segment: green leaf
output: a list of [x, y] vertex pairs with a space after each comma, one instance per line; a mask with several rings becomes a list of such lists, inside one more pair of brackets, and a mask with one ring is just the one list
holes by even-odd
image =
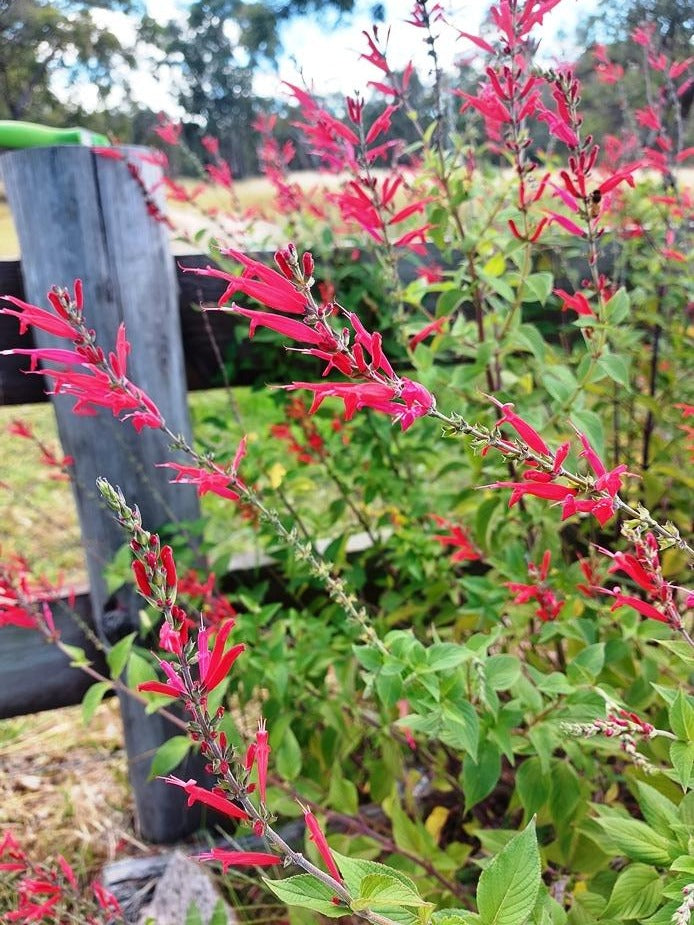
[[193, 900], [187, 908], [185, 919], [185, 925], [203, 925], [203, 920], [200, 912], [195, 902]]
[[620, 874], [613, 888], [607, 907], [604, 912], [604, 917], [612, 917], [620, 919], [635, 919], [639, 921], [655, 912], [661, 900], [663, 888], [663, 884], [655, 869], [644, 864], [632, 864]]
[[499, 779], [501, 771], [501, 763], [500, 752], [496, 744], [488, 740], [481, 742], [477, 762], [474, 761], [470, 755], [466, 755], [463, 761], [462, 782], [466, 813], [493, 791]]
[[287, 780], [294, 780], [299, 775], [302, 765], [302, 758], [301, 749], [295, 735], [289, 726], [287, 727], [278, 746], [275, 751], [275, 766], [278, 773], [281, 777]]
[[585, 648], [568, 664], [566, 674], [570, 682], [574, 684], [585, 682], [593, 683], [603, 668], [605, 657], [605, 643], [596, 643]]
[[211, 917], [209, 921], [208, 925], [228, 925], [228, 917], [224, 901], [220, 898], [215, 906]]
[[309, 874], [301, 874], [281, 880], [275, 880], [263, 877], [263, 881], [269, 890], [287, 905], [294, 905], [313, 910], [331, 918], [337, 918], [348, 915], [347, 907], [335, 905], [332, 901], [334, 894], [327, 886]]
[[79, 668], [91, 665], [91, 663], [87, 657], [83, 648], [63, 643], [61, 643], [61, 649], [71, 658], [70, 667], [75, 667]]
[[690, 743], [694, 742], [694, 707], [690, 699], [680, 690], [679, 690], [669, 710], [669, 719], [671, 728], [674, 734], [681, 740], [686, 743]]
[[676, 805], [653, 787], [639, 780], [637, 784], [639, 806], [646, 821], [655, 831], [668, 838], [673, 828], [679, 822]]
[[413, 881], [405, 874], [384, 864], [364, 859], [351, 858], [332, 851], [333, 855], [349, 892], [354, 895], [359, 895], [362, 881], [366, 877], [372, 875], [383, 875], [395, 878], [408, 890], [416, 892], [416, 887]]
[[517, 680], [520, 675], [521, 668], [519, 659], [515, 656], [510, 654], [499, 654], [491, 656], [487, 659], [484, 666], [486, 678], [491, 687], [495, 690], [508, 690]]
[[568, 367], [562, 366], [551, 366], [543, 371], [540, 378], [543, 385], [552, 398], [561, 404], [574, 395], [578, 389], [578, 384], [573, 374]]
[[137, 632], [133, 632], [122, 638], [110, 648], [106, 654], [106, 658], [112, 678], [116, 679], [121, 675], [128, 661]]
[[497, 253], [488, 260], [481, 271], [485, 276], [492, 277], [499, 277], [504, 273], [506, 266], [506, 262], [503, 254]]
[[671, 742], [670, 749], [670, 759], [674, 769], [678, 781], [684, 790], [690, 789], [693, 781], [694, 757], [694, 744], [688, 744], [679, 741]]
[[552, 291], [554, 281], [553, 274], [546, 272], [532, 273], [526, 280], [522, 288], [521, 301], [526, 302], [538, 302], [544, 305]]
[[543, 771], [538, 757], [534, 756], [522, 762], [516, 771], [516, 791], [528, 818], [537, 813], [549, 799], [551, 788], [551, 780]]
[[468, 925], [468, 923], [479, 923], [480, 919], [477, 914], [461, 909], [444, 909], [434, 913], [431, 919], [431, 925]]
[[479, 722], [477, 714], [473, 706], [468, 701], [457, 701], [453, 707], [449, 706], [445, 709], [443, 723], [439, 736], [441, 741], [452, 748], [459, 749], [467, 753], [476, 761], [478, 748], [479, 734]]
[[463, 663], [471, 658], [472, 654], [465, 646], [453, 643], [435, 643], [428, 647], [426, 654], [428, 667], [435, 671], [446, 671]]
[[601, 458], [604, 454], [604, 433], [602, 420], [599, 415], [592, 411], [585, 409], [571, 409], [571, 420], [588, 438], [592, 446]]
[[429, 905], [417, 894], [416, 889], [411, 889], [407, 887], [395, 877], [378, 873], [380, 874], [369, 874], [362, 879], [358, 896], [354, 898], [351, 907], [354, 911], [362, 911], [369, 908], [373, 909], [385, 905], [408, 906], [425, 906]]
[[605, 305], [604, 310], [604, 316], [607, 321], [613, 324], [618, 324], [627, 318], [630, 310], [630, 298], [626, 290], [622, 287], [613, 295]]
[[610, 841], [615, 845], [619, 853], [633, 860], [663, 866], [669, 866], [677, 853], [671, 841], [655, 832], [645, 823], [639, 820], [609, 817], [597, 819], [597, 823], [603, 828]]
[[185, 758], [192, 746], [191, 740], [187, 736], [179, 735], [172, 737], [163, 743], [157, 750], [152, 761], [149, 776], [150, 780], [159, 776], [165, 775], [177, 767]]
[[541, 881], [541, 866], [534, 819], [524, 830], [512, 839], [481, 873], [477, 891], [477, 903], [481, 921], [485, 925], [523, 925], [528, 919], [536, 903]]
[[82, 720], [85, 727], [90, 722], [97, 708], [108, 690], [112, 689], [112, 685], [110, 681], [100, 681], [92, 685], [86, 692], [82, 701]]
[[614, 381], [628, 390], [630, 387], [629, 373], [627, 364], [621, 356], [614, 354], [604, 354], [600, 358], [597, 363], [598, 368]]
[[138, 684], [157, 679], [157, 674], [150, 662], [133, 650], [130, 655], [127, 670], [127, 685], [131, 688], [137, 688]]
[[328, 794], [328, 799], [331, 806], [344, 813], [351, 815], [356, 815], [358, 811], [358, 792], [354, 783], [350, 780], [342, 775], [339, 763], [338, 761], [333, 765], [330, 780], [330, 784]]

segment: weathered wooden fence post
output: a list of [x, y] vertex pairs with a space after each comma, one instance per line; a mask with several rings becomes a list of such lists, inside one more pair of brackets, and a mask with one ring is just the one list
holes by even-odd
[[[3, 155], [0, 164], [20, 243], [26, 300], [45, 307], [47, 290], [54, 284], [71, 288], [76, 276], [84, 281], [86, 317], [106, 350], [114, 346], [118, 325], [124, 321], [133, 347], [128, 366], [128, 376], [154, 399], [174, 432], [190, 433], [174, 264], [170, 252], [167, 229], [148, 214], [142, 191], [129, 174], [126, 163], [97, 155], [88, 148], [68, 146], [16, 151]], [[86, 554], [93, 612], [102, 639], [106, 638], [103, 618], [108, 600], [102, 568], [125, 539], [96, 495], [95, 478], [102, 475], [122, 488], [127, 499], [139, 505], [145, 527], [154, 531], [167, 522], [195, 519], [200, 514], [194, 489], [169, 484], [169, 470], [155, 468], [156, 464], [175, 457], [162, 434], [146, 429], [139, 435], [104, 410], [95, 417], [74, 416], [70, 399], [59, 396], [53, 399], [63, 451], [74, 457], [74, 488]], [[140, 704], [125, 695], [120, 698], [131, 779], [142, 838], [157, 842], [172, 841], [194, 828], [199, 821], [184, 808], [184, 793], [157, 780], [147, 782], [152, 755], [160, 743], [178, 730], [160, 716], [146, 716]], [[139, 158], [147, 149], [125, 148], [126, 156], [136, 164], [148, 189], [157, 183], [160, 169]], [[55, 346], [54, 337], [37, 331], [37, 346]], [[185, 767], [176, 773], [190, 776]]]

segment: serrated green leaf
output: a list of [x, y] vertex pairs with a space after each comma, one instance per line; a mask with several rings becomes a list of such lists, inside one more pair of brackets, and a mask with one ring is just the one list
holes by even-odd
[[666, 797], [653, 787], [639, 780], [637, 784], [639, 806], [646, 821], [653, 829], [665, 837], [669, 837], [673, 828], [679, 821], [677, 813], [677, 807]]
[[685, 695], [683, 691], [679, 690], [668, 712], [671, 729], [676, 736], [685, 743], [690, 743], [694, 742], [694, 706], [689, 698]]
[[431, 925], [473, 925], [480, 922], [480, 918], [477, 914], [461, 909], [444, 909], [434, 913], [431, 919]]
[[620, 919], [635, 919], [640, 920], [654, 913], [658, 906], [662, 897], [663, 883], [655, 870], [651, 867], [641, 864], [632, 864], [621, 873], [615, 883], [606, 908], [604, 912], [604, 917], [612, 917]]
[[281, 880], [274, 880], [263, 877], [263, 881], [269, 890], [283, 902], [289, 905], [298, 906], [318, 912], [330, 918], [338, 918], [348, 914], [348, 909], [344, 906], [335, 905], [332, 901], [334, 894], [327, 886], [309, 874], [301, 874]]
[[122, 638], [110, 648], [106, 654], [106, 658], [112, 678], [119, 678], [127, 663], [135, 639], [137, 634], [133, 632]]
[[520, 675], [521, 667], [519, 659], [515, 656], [510, 654], [499, 654], [489, 657], [484, 664], [484, 669], [486, 678], [491, 687], [495, 690], [508, 690], [516, 681]]
[[172, 737], [163, 743], [157, 750], [155, 754], [150, 768], [149, 779], [166, 775], [180, 764], [185, 758], [192, 746], [191, 740], [187, 736], [180, 735]]
[[359, 895], [362, 880], [368, 875], [386, 875], [396, 878], [405, 888], [416, 892], [416, 887], [413, 880], [403, 873], [386, 865], [371, 860], [352, 858], [333, 851], [332, 853], [349, 892], [354, 895]]
[[674, 872], [679, 872], [694, 875], [694, 857], [690, 855], [681, 855], [673, 861], [670, 869]]
[[411, 907], [425, 906], [429, 905], [418, 894], [415, 889], [409, 889], [394, 876], [380, 874], [368, 874], [361, 880], [359, 895], [352, 900], [351, 907], [354, 911], [362, 911], [369, 908], [376, 909], [384, 905], [391, 905]]
[[670, 759], [679, 782], [683, 789], [686, 790], [690, 788], [692, 784], [694, 765], [694, 744], [689, 744], [679, 741], [671, 742], [670, 749]]
[[481, 922], [485, 925], [523, 925], [528, 919], [536, 903], [541, 881], [541, 865], [535, 829], [535, 823], [533, 819], [525, 830], [514, 837], [490, 863], [481, 874], [477, 890], [477, 903]]
[[439, 733], [440, 740], [445, 744], [453, 748], [462, 750], [471, 756], [476, 761], [479, 739], [479, 719], [473, 706], [465, 701], [458, 701], [454, 707], [449, 706], [444, 712], [442, 728]]
[[663, 866], [668, 866], [677, 854], [676, 849], [671, 841], [655, 832], [645, 823], [639, 820], [615, 818], [611, 817], [595, 820], [603, 829], [611, 842], [616, 846], [618, 852], [631, 860]]
[[82, 720], [85, 727], [90, 722], [97, 708], [108, 690], [112, 689], [112, 683], [109, 681], [100, 681], [92, 685], [87, 690], [82, 700]]

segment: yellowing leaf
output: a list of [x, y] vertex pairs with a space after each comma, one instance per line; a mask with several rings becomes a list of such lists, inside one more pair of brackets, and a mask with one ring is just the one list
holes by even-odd
[[267, 472], [271, 487], [275, 489], [281, 485], [287, 470], [280, 462], [273, 464]]
[[434, 840], [438, 843], [440, 838], [441, 832], [449, 816], [450, 810], [442, 806], [435, 806], [425, 821], [425, 827]]

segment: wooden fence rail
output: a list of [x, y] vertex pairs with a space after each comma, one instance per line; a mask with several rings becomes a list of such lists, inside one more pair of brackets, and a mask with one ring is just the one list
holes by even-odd
[[[215, 304], [225, 289], [223, 281], [186, 272], [184, 268], [206, 266], [212, 262], [206, 255], [195, 254], [169, 258], [175, 273], [178, 294], [177, 298], [187, 391], [195, 391], [218, 387], [224, 383], [218, 360], [220, 355], [232, 369], [232, 385], [242, 386], [277, 377], [276, 355], [269, 355], [263, 367], [264, 351], [254, 350], [247, 338], [247, 324], [228, 314], [220, 312], [202, 313], [197, 307], [202, 303]], [[30, 363], [24, 356], [0, 356], [0, 405], [30, 404], [48, 401], [42, 376], [26, 375]], [[25, 299], [21, 261], [0, 261], [0, 294]], [[0, 314], [0, 349], [35, 346], [31, 332], [20, 337], [16, 318]], [[72, 286], [72, 279], [61, 279], [56, 284]], [[147, 304], [142, 306], [142, 319], [147, 320]], [[86, 304], [85, 311], [89, 319], [93, 307]], [[46, 306], [45, 293], [36, 304]]]

